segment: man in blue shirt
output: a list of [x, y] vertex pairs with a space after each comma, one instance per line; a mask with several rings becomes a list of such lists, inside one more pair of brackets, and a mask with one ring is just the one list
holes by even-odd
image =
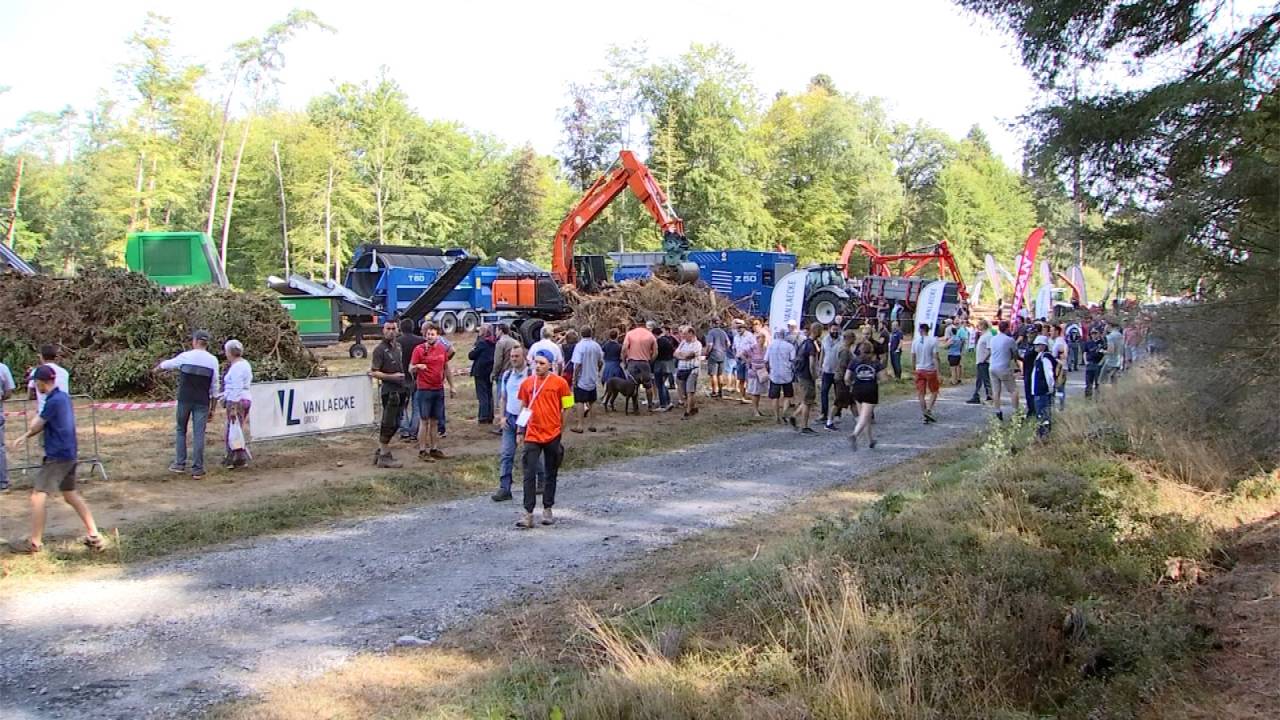
[[42, 539], [45, 521], [47, 496], [60, 491], [65, 501], [75, 510], [84, 524], [88, 535], [81, 542], [94, 551], [101, 551], [104, 545], [89, 508], [76, 490], [76, 468], [77, 446], [73, 411], [70, 397], [55, 385], [57, 376], [53, 368], [43, 364], [34, 371], [33, 378], [40, 393], [45, 396], [45, 403], [38, 417], [31, 424], [26, 433], [14, 439], [13, 446], [15, 450], [31, 438], [43, 433], [44, 457], [40, 470], [33, 482], [31, 501], [32, 514], [31, 523], [32, 531], [29, 539], [12, 547], [17, 553], [37, 553], [43, 549]]

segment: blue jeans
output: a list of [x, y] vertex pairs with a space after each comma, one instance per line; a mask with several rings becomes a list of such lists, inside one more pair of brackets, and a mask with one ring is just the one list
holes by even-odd
[[902, 350], [896, 350], [889, 353], [891, 365], [895, 379], [901, 380], [902, 375]]
[[820, 400], [821, 416], [828, 422], [832, 421], [829, 414], [830, 404], [830, 391], [834, 385], [835, 375], [834, 373], [821, 372], [820, 389]]
[[[517, 448], [516, 415], [504, 412], [506, 424], [502, 431], [500, 451], [500, 489], [509, 492], [512, 486], [514, 460]], [[538, 480], [545, 481], [545, 473], [539, 473]]]
[[8, 487], [9, 483], [6, 454], [7, 450], [5, 434], [5, 419], [0, 415], [0, 489]]
[[[656, 388], [659, 407], [666, 407], [671, 404], [669, 388], [668, 387], [668, 380], [670, 373], [664, 372], [655, 367], [653, 375]], [[655, 365], [661, 366], [655, 363]]]
[[493, 384], [488, 376], [482, 377], [474, 377], [475, 385], [475, 389], [478, 405], [478, 409], [477, 418], [479, 423], [491, 423], [494, 419], [493, 396]]
[[187, 437], [187, 428], [189, 423], [192, 429], [191, 468], [193, 472], [204, 471], [205, 432], [209, 413], [209, 405], [179, 401], [176, 408], [175, 449], [175, 459], [173, 464], [174, 468], [185, 468], [188, 456]]
[[1037, 437], [1043, 438], [1047, 436], [1051, 428], [1053, 404], [1054, 397], [1051, 393], [1050, 395], [1038, 395], [1033, 397], [1035, 409], [1035, 415], [1038, 421], [1036, 432]]
[[412, 392], [407, 396], [411, 399], [403, 404], [402, 420], [399, 430], [402, 435], [416, 438], [419, 426], [419, 418], [416, 404], [411, 400], [412, 396]]

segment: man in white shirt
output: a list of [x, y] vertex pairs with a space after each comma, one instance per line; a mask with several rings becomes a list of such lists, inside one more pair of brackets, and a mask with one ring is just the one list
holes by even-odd
[[9, 486], [9, 482], [7, 466], [7, 450], [5, 442], [5, 428], [4, 401], [8, 399], [16, 388], [12, 374], [8, 366], [0, 361], [0, 492], [6, 491]]
[[[924, 423], [935, 423], [936, 419], [932, 412], [940, 390], [939, 367], [937, 358], [938, 342], [929, 324], [920, 323], [911, 347], [915, 376], [915, 385]], [[926, 402], [926, 392], [931, 396]]]
[[984, 319], [978, 321], [977, 325], [975, 349], [975, 362], [976, 378], [974, 391], [972, 396], [966, 403], [971, 404], [981, 404], [981, 394], [984, 389], [987, 402], [992, 400], [990, 369], [990, 349], [989, 344], [992, 337], [989, 323]]
[[[770, 382], [768, 396], [774, 403], [775, 419], [778, 424], [784, 423], [784, 411], [790, 412], [791, 400], [794, 396], [794, 365], [796, 354], [796, 347], [788, 340], [786, 331], [779, 331], [766, 350], [765, 360]], [[794, 427], [798, 425], [793, 415], [787, 415], [787, 420]]]
[[736, 360], [735, 371], [735, 376], [740, 403], [745, 404], [749, 402], [746, 392], [747, 382], [748, 362], [747, 357], [756, 346], [756, 338], [753, 332], [747, 329], [745, 321], [738, 319], [734, 319], [733, 353]]
[[219, 395], [219, 365], [217, 359], [206, 350], [211, 336], [206, 331], [198, 330], [192, 334], [192, 348], [156, 365], [156, 371], [178, 371], [175, 440], [175, 459], [169, 468], [171, 472], [182, 474], [186, 472], [187, 452], [187, 428], [190, 423], [192, 430], [192, 454], [191, 477], [198, 480], [205, 476], [204, 457], [206, 424], [213, 411], [212, 399]]
[[[40, 350], [41, 364], [51, 367], [55, 374], [55, 387], [70, 395], [69, 380], [69, 375], [68, 371], [56, 363], [58, 352], [58, 346], [53, 344], [47, 344], [42, 346]], [[40, 392], [34, 378], [29, 378], [27, 385], [30, 397], [37, 399], [36, 410], [37, 416], [43, 409], [46, 394]]]
[[552, 353], [553, 359], [552, 372], [557, 375], [562, 374], [565, 362], [561, 348], [554, 340], [554, 334], [551, 327], [544, 324], [541, 330], [541, 338], [530, 347], [528, 353], [529, 358], [535, 357], [539, 351], [545, 350]]
[[1002, 319], [998, 326], [998, 333], [988, 340], [989, 362], [989, 371], [992, 382], [996, 418], [1003, 421], [1002, 406], [1002, 395], [1007, 388], [1011, 394], [1011, 409], [1016, 410], [1019, 406], [1019, 383], [1015, 381], [1015, 369], [1017, 365], [1017, 343], [1010, 333], [1010, 322]]

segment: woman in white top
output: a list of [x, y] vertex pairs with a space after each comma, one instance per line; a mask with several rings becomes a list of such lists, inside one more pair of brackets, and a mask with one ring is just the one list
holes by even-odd
[[[249, 431], [250, 389], [253, 377], [250, 363], [243, 356], [244, 348], [240, 341], [232, 339], [225, 342], [224, 349], [228, 363], [223, 382], [223, 403], [227, 412], [227, 431], [225, 435], [226, 455], [223, 461], [224, 466], [230, 468], [244, 467], [251, 458], [248, 446]], [[231, 446], [231, 434], [233, 425], [238, 425], [244, 439], [244, 447], [233, 450]]]
[[677, 387], [684, 410], [684, 417], [697, 414], [696, 402], [698, 374], [703, 347], [691, 326], [683, 326], [680, 332], [681, 341], [674, 353], [677, 364]]

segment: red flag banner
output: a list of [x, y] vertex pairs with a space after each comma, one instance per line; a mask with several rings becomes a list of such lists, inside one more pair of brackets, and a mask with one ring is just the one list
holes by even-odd
[[1045, 233], [1043, 228], [1035, 228], [1028, 237], [1018, 263], [1011, 314], [1011, 319], [1017, 324], [1019, 317], [1019, 313], [1022, 307], [1024, 295], [1035, 265], [1035, 259], [1039, 245]]

